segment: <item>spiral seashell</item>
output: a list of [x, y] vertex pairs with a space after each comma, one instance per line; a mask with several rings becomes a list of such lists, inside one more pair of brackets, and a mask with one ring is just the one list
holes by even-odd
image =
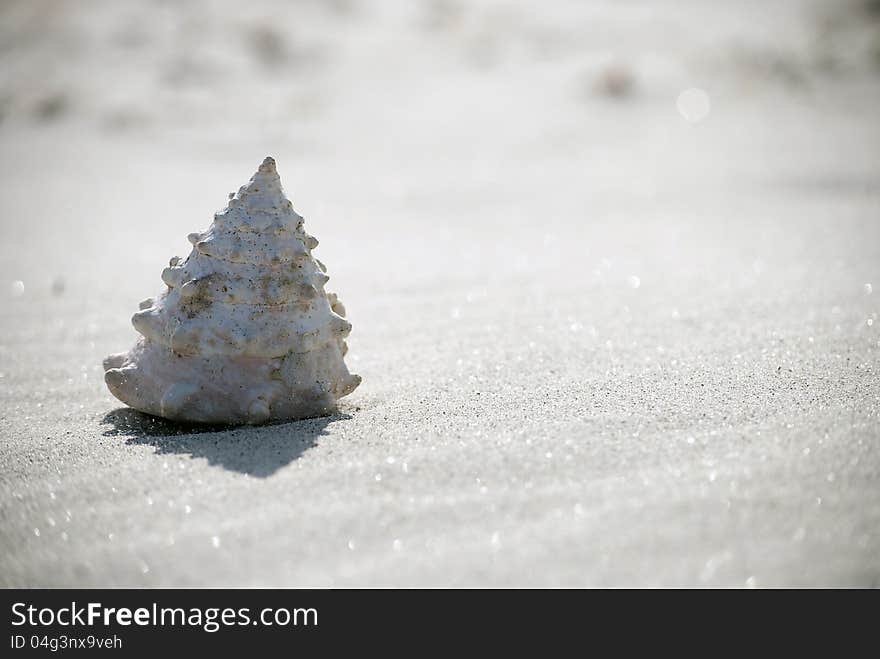
[[209, 229], [187, 236], [194, 248], [187, 258], [173, 257], [161, 275], [167, 289], [156, 297], [143, 300], [131, 321], [141, 336], [130, 351], [109, 356], [104, 360], [105, 380], [112, 394], [129, 406], [149, 414], [182, 421], [233, 424], [299, 419], [332, 413], [338, 399], [352, 392], [362, 380], [349, 372], [343, 360], [351, 325], [345, 318], [345, 308], [334, 293], [325, 293], [326, 268], [310, 254], [319, 242], [303, 230], [303, 221], [283, 192], [274, 158], [267, 157], [247, 184], [230, 197], [227, 207], [216, 214]]

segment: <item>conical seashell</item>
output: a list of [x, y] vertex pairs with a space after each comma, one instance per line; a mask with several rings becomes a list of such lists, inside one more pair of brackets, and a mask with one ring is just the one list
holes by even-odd
[[105, 380], [111, 392], [123, 402], [146, 413], [177, 420], [219, 423], [261, 423], [272, 420], [295, 419], [327, 414], [333, 410], [338, 399], [352, 392], [362, 379], [349, 373], [343, 359], [351, 326], [336, 295], [324, 292], [325, 268], [310, 253], [319, 243], [303, 230], [303, 221], [283, 192], [274, 159], [267, 156], [247, 185], [240, 188], [206, 231], [188, 235], [194, 249], [185, 260], [174, 256], [161, 275], [168, 289], [155, 298], [144, 299], [131, 321], [141, 336], [130, 352], [112, 355], [104, 360]]

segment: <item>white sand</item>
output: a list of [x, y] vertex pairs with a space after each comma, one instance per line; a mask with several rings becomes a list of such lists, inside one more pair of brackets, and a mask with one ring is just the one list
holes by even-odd
[[[308, 3], [285, 14], [256, 5], [245, 22], [262, 44], [255, 49], [233, 5], [203, 17], [196, 2], [177, 14], [170, 3], [113, 3], [40, 19], [33, 2], [11, 7], [0, 35], [8, 49], [0, 148], [0, 585], [880, 585], [880, 123], [880, 77], [865, 53], [877, 33], [868, 21], [845, 15], [824, 32], [823, 10], [804, 3], [701, 3], [565, 4], [555, 15], [531, 17], [528, 6], [484, 4], [462, 12], [339, 3], [338, 14]], [[124, 410], [103, 385], [100, 360], [135, 339], [129, 320], [140, 300], [159, 291], [167, 258], [187, 253], [186, 233], [200, 229], [268, 153], [275, 156], [289, 195], [305, 220], [354, 325], [348, 362], [365, 380], [335, 417], [267, 427], [195, 432]], [[631, 94], [617, 100], [593, 91], [612, 51], [636, 80]], [[690, 86], [708, 91], [712, 109], [697, 125], [683, 120], [675, 101]]]

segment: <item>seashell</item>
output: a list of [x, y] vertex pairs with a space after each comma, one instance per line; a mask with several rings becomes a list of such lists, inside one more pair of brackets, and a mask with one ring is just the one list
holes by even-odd
[[194, 248], [187, 258], [173, 257], [161, 275], [167, 289], [156, 297], [143, 300], [131, 321], [141, 336], [130, 351], [109, 356], [104, 360], [105, 380], [112, 394], [129, 406], [149, 414], [182, 421], [233, 424], [299, 419], [332, 413], [338, 399], [352, 392], [362, 380], [349, 372], [343, 360], [351, 325], [345, 318], [345, 308], [334, 293], [325, 293], [326, 267], [311, 255], [318, 241], [304, 232], [302, 219], [283, 192], [274, 159], [268, 156], [248, 183], [230, 197], [227, 207], [216, 214], [209, 229], [187, 236]]

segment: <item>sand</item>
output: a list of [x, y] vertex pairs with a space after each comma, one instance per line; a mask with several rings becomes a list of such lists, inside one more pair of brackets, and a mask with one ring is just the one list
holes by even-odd
[[[531, 18], [528, 5], [435, 3], [300, 5], [284, 10], [256, 3], [252, 15], [235, 24], [233, 7], [115, 3], [44, 15], [23, 2], [2, 32], [9, 54], [0, 145], [0, 585], [18, 586], [880, 586], [880, 123], [880, 76], [857, 46], [876, 38], [875, 22], [842, 12], [834, 23], [822, 4], [780, 3], [766, 16], [760, 3], [560, 4], [556, 14]], [[267, 154], [276, 157], [287, 192], [302, 215], [353, 324], [348, 362], [365, 380], [332, 417], [256, 428], [193, 428], [160, 421], [124, 408], [104, 386], [100, 360], [135, 340], [130, 318], [142, 298], [158, 293], [167, 259], [188, 253], [187, 233], [202, 229]], [[681, 91], [694, 87], [707, 92], [711, 106], [700, 120], [676, 107]]]

